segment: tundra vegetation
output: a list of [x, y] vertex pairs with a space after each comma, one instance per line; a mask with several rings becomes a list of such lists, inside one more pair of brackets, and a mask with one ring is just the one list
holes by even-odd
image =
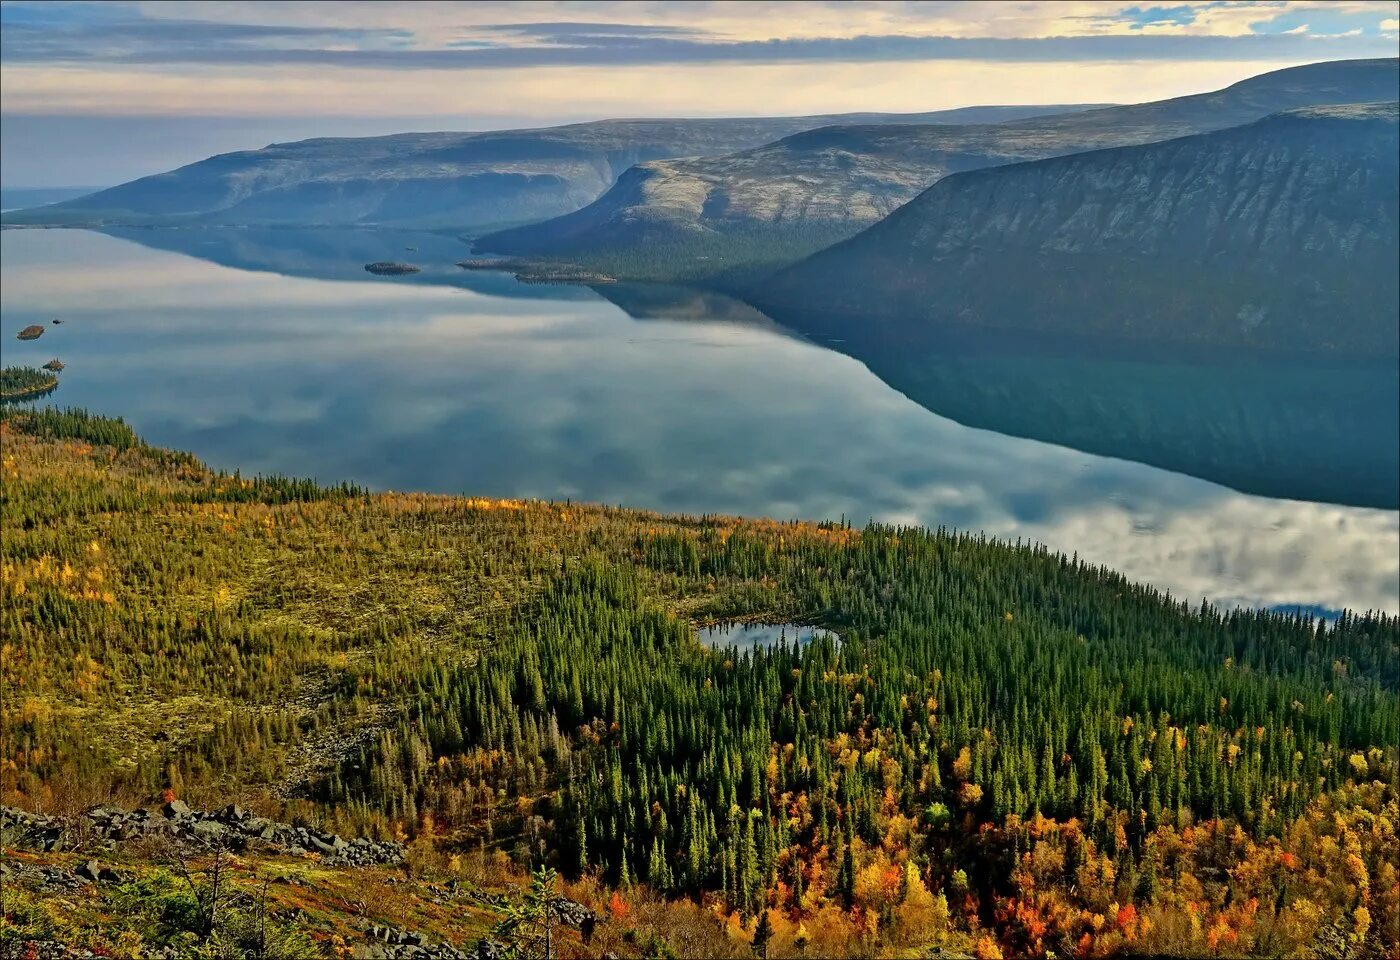
[[[1189, 604], [1034, 545], [945, 530], [684, 517], [572, 504], [394, 493], [213, 472], [188, 455], [147, 446], [120, 420], [55, 409], [11, 409], [3, 415], [3, 802], [52, 815], [179, 798], [199, 809], [234, 803], [326, 834], [405, 843], [402, 865], [343, 866], [309, 853], [232, 873], [241, 923], [254, 924], [262, 869], [289, 877], [271, 897], [315, 897], [310, 920], [277, 933], [331, 954], [353, 925], [394, 905], [396, 922], [460, 943], [497, 932], [521, 955], [906, 955], [938, 948], [990, 957], [1114, 953], [1379, 957], [1394, 954], [1399, 920], [1400, 623], [1392, 615], [1344, 612], [1336, 620]], [[130, 856], [127, 906], [104, 901], [106, 925], [65, 914], [42, 892], [10, 883], [0, 938], [33, 939], [45, 924], [83, 923], [81, 937], [98, 946], [108, 930], [173, 944], [153, 920], [138, 920], [169, 899], [199, 940], [201, 897], [213, 881], [210, 855], [183, 868]], [[557, 884], [601, 914], [599, 937], [552, 939], [553, 873], [536, 873], [531, 894], [487, 913], [442, 909], [431, 886], [530, 882], [526, 870], [559, 872]], [[839, 636], [773, 649], [713, 650], [697, 641], [696, 624], [757, 619], [823, 626]]]

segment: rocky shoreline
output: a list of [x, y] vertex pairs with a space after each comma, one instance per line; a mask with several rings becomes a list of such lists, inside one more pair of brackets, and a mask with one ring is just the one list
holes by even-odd
[[459, 268], [476, 271], [495, 271], [512, 273], [515, 279], [523, 283], [540, 284], [574, 284], [587, 285], [616, 283], [616, 278], [594, 270], [571, 264], [513, 259], [466, 259], [456, 263]]

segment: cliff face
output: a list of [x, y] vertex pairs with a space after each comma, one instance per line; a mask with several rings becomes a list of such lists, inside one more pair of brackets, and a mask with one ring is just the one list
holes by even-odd
[[755, 296], [764, 307], [798, 326], [829, 330], [875, 325], [906, 335], [936, 323], [1288, 349], [1397, 354], [1397, 225], [1400, 203], [1396, 103], [1311, 108], [1279, 114], [1243, 127], [1159, 143], [1093, 152], [956, 175], [943, 180], [876, 226], [777, 275]]
[[538, 129], [476, 133], [414, 133], [372, 138], [326, 138], [272, 145], [259, 150], [230, 153], [51, 206], [5, 214], [6, 223], [144, 225], [195, 221], [244, 225], [308, 225], [365, 224], [472, 229], [551, 217], [575, 210], [601, 195], [628, 167], [660, 158], [720, 154], [753, 147], [799, 131], [835, 122], [942, 122], [946, 118], [1032, 117], [1049, 111], [1084, 108], [1036, 106], [985, 108], [918, 114], [676, 120], [611, 120]]
[[961, 126], [897, 125], [843, 125], [797, 133], [778, 142], [725, 156], [649, 162], [631, 171], [594, 203], [567, 217], [483, 236], [482, 248], [516, 254], [575, 256], [596, 251], [670, 243], [686, 246], [717, 236], [769, 231], [775, 244], [796, 229], [817, 229], [848, 236], [881, 219], [937, 181], [953, 173], [1109, 147], [1152, 142], [1249, 123], [1273, 112], [1319, 104], [1393, 99], [1400, 79], [1395, 59], [1316, 64], [1262, 75], [1217, 92], [1156, 102], [990, 124]]

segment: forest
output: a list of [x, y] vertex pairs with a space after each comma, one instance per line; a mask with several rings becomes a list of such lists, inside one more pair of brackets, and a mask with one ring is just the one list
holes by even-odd
[[[982, 957], [1139, 955], [1389, 957], [1399, 949], [1400, 621], [1388, 614], [1348, 612], [1329, 620], [1191, 603], [1034, 544], [999, 542], [965, 531], [672, 516], [568, 503], [392, 493], [211, 471], [190, 455], [150, 448], [123, 422], [76, 410], [14, 408], [3, 411], [2, 802], [47, 814], [175, 796], [210, 807], [232, 802], [354, 835], [400, 839], [445, 858], [526, 870], [547, 867], [606, 892], [608, 914], [619, 922], [645, 903], [673, 918], [639, 954], [680, 957], [696, 923], [740, 952], [766, 956], [926, 956], [933, 949]], [[697, 641], [698, 626], [736, 621], [810, 624], [831, 631], [809, 643], [714, 651]]]
[[0, 401], [17, 401], [30, 399], [51, 392], [58, 384], [58, 378], [46, 370], [24, 367], [13, 366], [0, 369]]

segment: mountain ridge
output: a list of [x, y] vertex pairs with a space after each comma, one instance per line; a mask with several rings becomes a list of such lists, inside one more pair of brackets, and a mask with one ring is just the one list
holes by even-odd
[[1245, 126], [1150, 144], [1114, 148], [957, 174], [939, 182], [877, 225], [776, 274], [753, 293], [757, 304], [783, 321], [820, 332], [883, 325], [887, 335], [919, 336], [921, 328], [962, 325], [1254, 347], [1394, 356], [1400, 353], [1394, 318], [1400, 303], [1393, 267], [1398, 249], [1397, 103], [1311, 107], [1276, 114]]
[[634, 164], [663, 157], [709, 155], [759, 145], [793, 132], [843, 119], [873, 123], [914, 119], [936, 123], [940, 117], [1020, 118], [1078, 106], [1049, 105], [962, 108], [909, 115], [868, 113], [790, 117], [606, 120], [547, 127], [466, 133], [416, 132], [361, 138], [321, 137], [226, 153], [68, 201], [5, 214], [5, 223], [47, 225], [161, 225], [191, 223], [241, 225], [377, 225], [467, 229], [555, 216], [589, 203]]
[[827, 127], [800, 132], [770, 144], [718, 157], [649, 162], [624, 173], [615, 186], [588, 207], [551, 221], [499, 231], [479, 238], [479, 249], [508, 255], [595, 259], [614, 276], [659, 280], [746, 280], [851, 236], [890, 213], [945, 176], [976, 169], [1229, 128], [1284, 109], [1328, 103], [1372, 101], [1393, 97], [1400, 80], [1397, 60], [1358, 60], [1320, 63], [1261, 74], [1217, 91], [1152, 102], [990, 125], [948, 126], [890, 125], [877, 129], [860, 125]]

